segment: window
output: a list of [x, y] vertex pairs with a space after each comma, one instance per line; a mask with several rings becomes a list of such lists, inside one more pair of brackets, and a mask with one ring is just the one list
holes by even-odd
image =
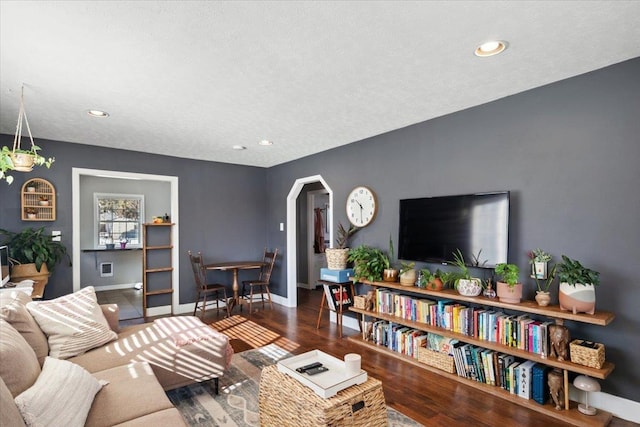
[[118, 243], [125, 240], [127, 241], [127, 247], [141, 247], [141, 231], [142, 220], [144, 217], [144, 195], [98, 193], [94, 193], [94, 212], [96, 213], [95, 224], [95, 239], [96, 247], [103, 247], [108, 243]]

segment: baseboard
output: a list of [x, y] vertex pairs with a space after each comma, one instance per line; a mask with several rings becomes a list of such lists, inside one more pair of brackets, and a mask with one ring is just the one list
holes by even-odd
[[[99, 286], [93, 285], [96, 292], [114, 290], [128, 289], [132, 289], [135, 287], [135, 283], [127, 283], [125, 284], [121, 284], [109, 285]], [[86, 286], [91, 286], [89, 285], [83, 285]]]

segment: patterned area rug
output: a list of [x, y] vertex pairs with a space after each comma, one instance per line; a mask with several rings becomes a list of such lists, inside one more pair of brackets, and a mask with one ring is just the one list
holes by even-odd
[[[180, 411], [186, 422], [191, 426], [214, 427], [229, 427], [260, 426], [258, 407], [258, 396], [260, 373], [263, 367], [271, 365], [284, 358], [293, 355], [273, 343], [264, 347], [235, 354], [230, 367], [219, 381], [219, 395], [215, 395], [212, 383], [196, 384], [169, 391], [167, 395], [172, 402]], [[418, 427], [422, 425], [387, 406], [388, 419], [390, 427]]]

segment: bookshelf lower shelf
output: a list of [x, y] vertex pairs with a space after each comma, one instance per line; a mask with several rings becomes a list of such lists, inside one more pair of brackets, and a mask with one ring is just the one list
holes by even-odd
[[533, 400], [529, 400], [513, 395], [499, 387], [493, 386], [464, 378], [441, 370], [422, 363], [413, 358], [368, 341], [366, 341], [359, 336], [349, 336], [348, 340], [372, 350], [379, 352], [403, 361], [425, 370], [445, 377], [489, 394], [506, 400], [551, 417], [576, 426], [594, 427], [607, 426], [610, 422], [612, 418], [612, 414], [605, 411], [599, 410], [595, 416], [588, 416], [583, 414], [578, 411], [576, 402], [570, 401], [570, 410], [556, 410], [552, 404], [541, 405]]

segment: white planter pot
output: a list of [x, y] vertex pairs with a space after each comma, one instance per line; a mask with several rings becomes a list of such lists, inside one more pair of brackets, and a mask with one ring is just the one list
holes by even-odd
[[460, 295], [473, 297], [478, 296], [482, 291], [482, 287], [480, 278], [472, 278], [470, 279], [459, 279], [456, 287]]
[[580, 312], [591, 314], [595, 314], [595, 304], [596, 300], [595, 295], [595, 287], [591, 284], [581, 284], [571, 285], [563, 281], [559, 286], [559, 305], [562, 310], [572, 311], [574, 314]]

